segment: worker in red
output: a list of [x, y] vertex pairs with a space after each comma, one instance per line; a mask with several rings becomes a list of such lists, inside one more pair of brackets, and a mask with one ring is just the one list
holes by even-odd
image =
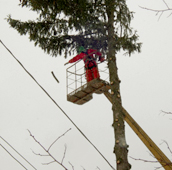
[[99, 61], [101, 62], [105, 61], [104, 57], [102, 57], [102, 54], [98, 51], [94, 49], [90, 49], [86, 50], [83, 46], [80, 46], [78, 51], [79, 53], [79, 54], [70, 60], [66, 63], [65, 64], [65, 65], [69, 63], [73, 63], [81, 59], [83, 59], [83, 60], [85, 64], [86, 76], [87, 82], [91, 81], [92, 80], [100, 77], [98, 70], [96, 61], [96, 57], [94, 55], [100, 56], [99, 57]]

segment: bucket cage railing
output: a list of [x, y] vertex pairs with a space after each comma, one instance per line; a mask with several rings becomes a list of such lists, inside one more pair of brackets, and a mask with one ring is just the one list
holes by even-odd
[[[71, 95], [79, 91], [82, 86], [87, 86], [87, 83], [85, 73], [84, 63], [79, 61], [82, 61], [80, 60], [79, 60], [72, 65], [66, 69], [66, 87], [67, 95], [71, 94]], [[102, 80], [109, 81], [109, 75], [108, 71], [107, 62], [105, 61], [101, 63], [97, 63], [99, 71], [100, 77]]]

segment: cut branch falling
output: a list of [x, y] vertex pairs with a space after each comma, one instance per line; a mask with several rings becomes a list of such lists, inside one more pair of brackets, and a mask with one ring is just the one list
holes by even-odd
[[55, 75], [53, 71], [51, 72], [54, 78], [57, 82], [58, 84], [59, 82], [59, 81]]
[[65, 145], [65, 149], [62, 160], [61, 162], [56, 159], [49, 151], [50, 149], [54, 144], [56, 142], [63, 136], [71, 130], [71, 129], [72, 128], [68, 129], [65, 133], [60, 136], [52, 143], [48, 149], [45, 148], [32, 134], [28, 129], [28, 131], [30, 135], [34, 140], [34, 141], [40, 145], [38, 146], [42, 146], [41, 147], [47, 154], [48, 155], [38, 154], [35, 155], [44, 156], [48, 156], [52, 158], [54, 160], [52, 161], [47, 163], [43, 163], [43, 165], [48, 165], [52, 163], [57, 163], [58, 164], [66, 170], [68, 170], [63, 163], [64, 159], [65, 159], [66, 151], [66, 147]]

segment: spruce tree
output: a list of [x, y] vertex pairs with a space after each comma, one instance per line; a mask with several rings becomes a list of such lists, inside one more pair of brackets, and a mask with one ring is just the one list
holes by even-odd
[[120, 92], [120, 81], [118, 75], [118, 70], [116, 60], [116, 55], [122, 48], [129, 56], [134, 52], [140, 52], [141, 43], [138, 43], [138, 36], [134, 30], [130, 27], [130, 23], [133, 18], [133, 13], [129, 11], [125, 0], [20, 0], [20, 6], [29, 8], [33, 11], [37, 11], [38, 17], [33, 21], [21, 22], [23, 21], [12, 19], [10, 15], [7, 20], [11, 27], [17, 30], [22, 35], [28, 34], [31, 41], [33, 41], [47, 53], [53, 56], [65, 54], [65, 57], [72, 54], [72, 52], [76, 51], [78, 47], [82, 45], [86, 48], [92, 48], [100, 50], [105, 55], [107, 54], [112, 99], [113, 123], [115, 138], [115, 143], [114, 152], [116, 155], [116, 162], [117, 170], [129, 170], [131, 166], [128, 162], [128, 151], [125, 137], [124, 116], [122, 102]]

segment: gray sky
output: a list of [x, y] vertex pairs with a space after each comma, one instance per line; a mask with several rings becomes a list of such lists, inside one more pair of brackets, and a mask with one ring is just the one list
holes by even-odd
[[[75, 128], [37, 85], [24, 71], [5, 48], [0, 43], [0, 101], [1, 105], [0, 110], [0, 136], [6, 140], [31, 163], [38, 169], [45, 170], [49, 169], [53, 170], [58, 169], [62, 169], [55, 163], [48, 165], [41, 164], [51, 162], [51, 158], [37, 156], [32, 153], [32, 150], [37, 153], [45, 154], [40, 147], [29, 135], [28, 128], [38, 141], [47, 148], [49, 147], [54, 140], [70, 128], [73, 128], [51, 148], [51, 153], [60, 161], [63, 156], [65, 143], [67, 148], [64, 164], [70, 169], [72, 169], [68, 162], [72, 163], [76, 170], [85, 169], [94, 170], [97, 166], [102, 170], [110, 170], [109, 166]], [[121, 81], [121, 90], [123, 106], [167, 156], [171, 160], [171, 155], [165, 144], [162, 144], [162, 140], [166, 140], [170, 144], [172, 143], [171, 130], [172, 127], [171, 122], [172, 115], [164, 115], [161, 110], [168, 111], [172, 111], [171, 105], [172, 101], [172, 69], [171, 65], [172, 61], [171, 46], [172, 42], [171, 27], [171, 17], [168, 18], [169, 13], [164, 13], [159, 20], [155, 13], [139, 8], [142, 6], [157, 9], [162, 9], [166, 7], [162, 0], [130, 0], [128, 3], [131, 10], [135, 12], [135, 17], [131, 25], [137, 30], [143, 45], [141, 54], [136, 53], [130, 57], [124, 56], [122, 52], [117, 55], [118, 70]], [[97, 147], [109, 161], [115, 167], [115, 155], [112, 153], [114, 145], [114, 135], [112, 125], [112, 114], [111, 105], [104, 95], [93, 95], [93, 99], [88, 103], [81, 106], [72, 104], [66, 100], [66, 68], [63, 64], [68, 61], [61, 57], [53, 58], [45, 53], [38, 47], [34, 47], [33, 42], [29, 42], [27, 36], [20, 36], [14, 29], [10, 28], [5, 19], [9, 13], [14, 18], [23, 20], [34, 19], [35, 14], [27, 9], [18, 6], [18, 1], [10, 0], [0, 0], [0, 38], [3, 42], [22, 63], [36, 79], [48, 92], [59, 105]], [[126, 123], [126, 137], [129, 148], [129, 156], [140, 159], [153, 160], [148, 150]], [[19, 170], [25, 169], [9, 156], [9, 154], [0, 146], [0, 165], [2, 170], [15, 169]], [[133, 170], [143, 170], [147, 169], [152, 170], [160, 166], [159, 164], [147, 163], [140, 161], [136, 161], [129, 158]], [[0, 138], [0, 143], [29, 170], [33, 169], [14, 152]], [[60, 81], [60, 85], [55, 81], [50, 72], [53, 71]], [[169, 0], [169, 6], [172, 5], [172, 1]]]

